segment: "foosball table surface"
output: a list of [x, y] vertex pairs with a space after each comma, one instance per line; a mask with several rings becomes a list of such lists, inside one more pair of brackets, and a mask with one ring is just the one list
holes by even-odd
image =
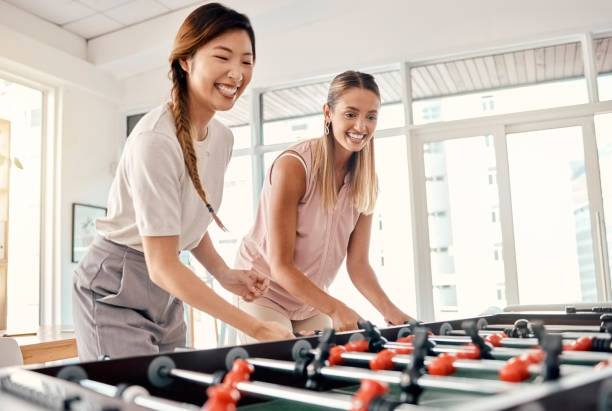
[[[456, 359], [454, 371], [449, 375], [433, 375], [428, 371], [415, 381], [422, 389], [414, 404], [406, 404], [400, 409], [431, 410], [500, 410], [607, 409], [612, 406], [612, 367], [594, 366], [611, 358], [609, 332], [602, 328], [602, 313], [551, 313], [523, 312], [507, 313], [442, 322], [422, 323], [430, 332], [430, 344], [423, 369], [431, 370], [430, 364], [444, 353], [457, 353], [470, 338], [463, 329], [467, 321], [475, 324], [480, 337], [503, 333], [517, 333], [517, 322], [526, 326], [523, 335], [501, 337], [501, 344], [492, 348], [487, 359]], [[207, 384], [186, 378], [170, 377], [163, 385], [151, 377], [151, 366], [162, 357], [178, 370], [212, 376], [231, 367], [232, 359], [243, 358], [255, 368], [249, 381], [297, 390], [280, 398], [264, 395], [250, 395], [237, 387], [242, 394], [236, 406], [240, 410], [315, 410], [340, 409], [335, 402], [326, 403], [327, 398], [351, 398], [359, 388], [362, 375], [383, 376], [382, 380], [391, 381], [387, 398], [401, 399], [401, 386], [393, 383], [414, 360], [410, 353], [396, 354], [391, 369], [372, 371], [370, 360], [376, 353], [345, 351], [341, 364], [332, 366], [325, 362], [317, 390], [307, 391], [314, 400], [312, 404], [298, 398], [305, 392], [305, 373], [292, 372], [298, 353], [317, 358], [320, 336], [203, 350], [196, 350], [112, 359], [77, 364], [86, 379], [108, 387], [139, 386], [152, 397], [168, 401], [168, 408], [145, 407], [145, 402], [130, 402], [118, 395], [113, 396], [74, 380], [65, 380], [67, 366], [33, 368], [13, 367], [0, 369], [0, 410], [79, 409], [101, 410], [190, 409], [203, 406], [207, 400]], [[546, 334], [560, 336], [565, 349], [558, 357], [560, 374], [558, 378], [548, 377], [544, 362], [529, 365], [529, 375], [516, 383], [500, 381], [500, 368], [511, 358], [535, 349], [541, 342], [535, 334], [537, 324], [543, 324]], [[392, 351], [399, 347], [398, 336], [412, 332], [404, 326], [377, 329], [386, 342], [385, 348]], [[361, 338], [372, 338], [366, 331], [339, 333], [333, 337], [335, 345], [350, 347], [350, 343]], [[599, 339], [606, 348], [593, 351], [575, 351], [570, 347], [583, 337]], [[327, 377], [345, 372], [350, 374], [344, 378]]]

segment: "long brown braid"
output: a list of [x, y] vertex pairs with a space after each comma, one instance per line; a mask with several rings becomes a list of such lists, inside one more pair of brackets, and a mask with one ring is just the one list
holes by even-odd
[[[190, 122], [189, 118], [187, 85], [184, 71], [177, 63], [178, 68], [173, 67], [173, 84], [171, 94], [171, 101], [169, 105], [175, 121], [177, 138], [183, 154], [184, 160], [188, 173], [196, 191], [204, 202], [213, 219], [222, 230], [227, 231], [208, 200], [200, 179], [197, 164], [197, 157], [190, 131]], [[177, 80], [183, 76], [183, 80]]]
[[218, 3], [209, 3], [194, 10], [185, 20], [179, 29], [170, 58], [170, 69], [169, 76], [172, 82], [170, 107], [175, 121], [177, 139], [182, 151], [186, 168], [196, 191], [203, 201], [215, 222], [222, 230], [227, 231], [207, 198], [205, 190], [200, 179], [197, 164], [197, 154], [195, 150], [191, 133], [188, 98], [187, 75], [180, 64], [180, 60], [193, 56], [198, 49], [209, 41], [230, 30], [245, 30], [249, 36], [251, 43], [254, 59], [255, 55], [255, 44], [254, 33], [249, 20], [246, 16], [237, 12]]

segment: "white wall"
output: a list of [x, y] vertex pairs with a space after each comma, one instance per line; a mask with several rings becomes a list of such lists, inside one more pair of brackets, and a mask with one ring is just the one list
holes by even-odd
[[72, 203], [77, 202], [106, 207], [108, 193], [114, 174], [112, 165], [117, 159], [118, 146], [122, 143], [125, 133], [122, 129], [117, 103], [111, 103], [107, 100], [74, 88], [65, 88], [63, 95], [61, 181], [61, 302], [61, 319], [63, 324], [72, 324], [72, 310], [71, 297], [72, 273], [77, 264], [71, 263]]
[[156, 69], [127, 78], [121, 81], [122, 90], [121, 105], [125, 112], [136, 113], [147, 111], [161, 102], [169, 99], [170, 95], [171, 82], [168, 78], [168, 68], [161, 67]]
[[[24, 79], [28, 83], [35, 84], [48, 91], [55, 90], [61, 109], [56, 133], [48, 138], [55, 138], [58, 149], [56, 156], [58, 174], [57, 187], [48, 187], [48, 201], [55, 201], [56, 207], [51, 222], [47, 222], [48, 228], [53, 226], [59, 231], [56, 237], [60, 243], [45, 244], [54, 250], [52, 266], [45, 275], [51, 274], [55, 278], [54, 291], [62, 305], [53, 309], [54, 315], [42, 317], [47, 321], [71, 323], [70, 284], [74, 266], [71, 262], [71, 204], [75, 202], [105, 205], [108, 191], [112, 180], [111, 168], [118, 156], [125, 132], [119, 109], [120, 85], [112, 76], [70, 52], [74, 50], [74, 39], [58, 28], [50, 28], [40, 19], [40, 36], [45, 37], [45, 41], [29, 37], [36, 34], [34, 30], [27, 35], [4, 24], [0, 17], [0, 77], [4, 76], [14, 80]], [[32, 16], [23, 19], [24, 24], [31, 24]], [[12, 25], [20, 25], [18, 19]], [[15, 14], [16, 19], [23, 17]]]

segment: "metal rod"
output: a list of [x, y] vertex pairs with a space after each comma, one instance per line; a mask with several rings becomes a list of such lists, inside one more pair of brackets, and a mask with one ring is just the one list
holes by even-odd
[[[479, 359], [473, 360], [468, 360], [458, 359], [453, 362], [454, 367], [458, 370], [473, 370], [477, 371], [497, 373], [506, 365], [506, 361], [496, 360]], [[350, 363], [367, 363], [377, 355], [372, 353], [350, 352], [346, 352], [342, 354], [342, 359]], [[561, 375], [567, 375], [580, 372], [592, 371], [592, 367], [580, 365], [571, 365], [563, 364], [561, 367]], [[412, 358], [408, 355], [397, 355], [392, 358], [393, 363], [404, 367], [412, 363]], [[540, 375], [542, 371], [541, 365], [533, 364], [528, 368], [531, 375]], [[437, 358], [433, 356], [427, 356], [425, 359], [426, 366], [432, 363]]]
[[[447, 376], [442, 377], [427, 375], [423, 375], [418, 379], [418, 383], [422, 388], [439, 389], [445, 389], [455, 391], [487, 395], [496, 394], [518, 388], [522, 384], [509, 383], [500, 381]], [[391, 384], [399, 384], [402, 377], [402, 373], [398, 371], [375, 371], [351, 367], [336, 366], [332, 367], [323, 367], [321, 370], [321, 375], [333, 379], [341, 380], [358, 381], [362, 379], [370, 379]]]
[[81, 385], [86, 388], [108, 397], [115, 397], [117, 393], [117, 387], [107, 384], [92, 380], [84, 379], [77, 382]]
[[401, 380], [401, 373], [396, 371], [373, 371], [368, 369], [343, 366], [334, 366], [332, 367], [322, 367], [320, 370], [321, 375], [331, 379], [345, 381], [359, 381], [363, 379], [368, 379], [391, 384], [399, 384]]
[[[353, 406], [351, 396], [341, 394], [314, 392], [303, 389], [256, 381], [247, 381], [236, 384], [236, 389], [243, 394], [270, 399], [282, 399], [305, 404], [343, 410], [350, 410]], [[213, 380], [212, 375], [179, 369], [172, 369], [168, 374], [175, 377], [206, 385], [212, 384]], [[284, 371], [293, 371], [294, 365], [292, 362], [263, 359], [248, 359], [249, 363], [255, 363], [262, 367], [271, 368], [279, 367]], [[406, 404], [396, 408], [396, 410], [413, 410], [418, 409], [414, 406]], [[136, 404], [148, 407], [154, 405], [139, 397], [139, 402]], [[172, 411], [180, 409], [167, 407], [167, 410]], [[398, 381], [396, 376], [392, 381]]]
[[[143, 407], [158, 411], [193, 411], [200, 410], [200, 407], [197, 407], [191, 404], [177, 402], [145, 394], [146, 392], [145, 388], [140, 388], [144, 393], [137, 395], [130, 399], [130, 402]], [[108, 397], [118, 397], [118, 387], [89, 379], [83, 379], [77, 382], [80, 385], [95, 392]]]
[[[611, 338], [610, 334], [604, 332], [594, 331], [584, 331], [580, 332], [576, 331], [551, 331], [550, 334], [561, 334], [562, 338], [568, 340], [574, 340], [585, 336], [603, 338]], [[470, 339], [465, 333], [464, 331], [454, 330], [448, 335], [439, 335], [429, 336], [429, 339], [437, 342], [456, 343], [463, 341], [469, 341]], [[513, 342], [516, 341], [528, 341], [535, 340], [537, 346], [537, 338], [533, 337], [525, 338], [504, 337], [501, 341]], [[494, 334], [500, 333], [500, 331], [492, 331], [480, 330], [478, 334], [484, 338]], [[549, 331], [547, 327], [546, 331]]]
[[187, 370], [179, 369], [171, 369], [168, 374], [177, 378], [183, 379], [191, 381], [200, 383], [205, 385], [209, 385], [213, 384], [214, 380], [213, 376], [210, 374], [206, 374]]
[[[579, 325], [561, 325], [548, 324], [546, 327], [546, 331], [550, 333], [557, 332], [600, 332], [599, 326]], [[487, 326], [487, 330], [496, 331], [502, 331], [509, 328], [513, 328], [515, 326], [512, 324], [490, 324]], [[455, 330], [450, 332], [453, 334], [466, 333], [461, 330]]]
[[[538, 345], [538, 340], [535, 338], [502, 338], [500, 341], [500, 345], [508, 347], [514, 347], [529, 348], [534, 347]], [[471, 338], [466, 336], [430, 336], [429, 339], [437, 343], [444, 344], [466, 344], [471, 342]], [[571, 343], [574, 341], [572, 339], [571, 341], [567, 341], [567, 343]]]
[[[444, 389], [456, 391], [488, 395], [507, 391], [521, 387], [522, 383], [508, 383], [500, 381], [446, 376], [442, 377], [424, 375], [417, 380], [419, 385], [425, 388]], [[363, 379], [368, 379], [391, 384], [399, 384], [402, 378], [402, 373], [398, 371], [373, 371], [368, 369], [342, 366], [334, 366], [332, 367], [322, 367], [320, 370], [321, 375], [327, 378], [344, 381], [359, 381]], [[266, 368], [284, 372], [294, 369], [289, 366], [293, 362], [275, 360], [274, 362], [261, 358], [251, 358], [246, 360], [256, 367]], [[279, 364], [284, 362], [288, 364]]]
[[305, 404], [320, 406], [343, 410], [347, 410], [351, 409], [351, 397], [347, 395], [328, 393], [313, 392], [308, 390], [289, 387], [285, 387], [275, 384], [253, 381], [255, 382], [240, 382], [235, 387], [242, 393], [248, 394], [265, 398], [272, 398], [288, 400]]
[[[563, 351], [559, 358], [562, 363], [579, 364], [595, 364], [599, 362], [606, 361], [612, 358], [612, 354], [603, 352], [581, 351]], [[519, 356], [525, 352], [525, 349], [505, 347], [496, 347], [491, 350], [492, 356], [498, 360], [506, 360], [510, 358]], [[430, 350], [437, 355], [443, 353], [457, 353], [465, 350], [458, 345], [437, 345]], [[385, 344], [385, 348], [392, 349], [412, 347], [410, 343], [399, 343], [392, 342]]]
[[147, 408], [158, 411], [185, 411], [189, 410], [192, 411], [201, 410], [201, 408], [190, 404], [179, 403], [161, 398], [149, 396], [136, 396], [133, 400], [134, 404]]
[[[315, 405], [344, 410], [349, 410], [352, 408], [351, 397], [339, 394], [325, 393], [316, 393], [303, 389], [281, 386], [282, 385], [253, 381], [246, 381], [236, 384], [236, 388], [239, 392], [265, 398], [283, 399], [306, 404]], [[209, 385], [213, 384], [213, 375], [180, 369], [171, 369], [167, 374], [177, 378], [205, 385]], [[263, 359], [266, 367], [284, 367], [282, 371], [288, 371], [292, 372], [294, 367], [294, 363]], [[287, 364], [280, 363], [288, 363], [292, 367], [286, 368]], [[261, 361], [259, 366], [264, 366]]]
[[[500, 344], [505, 347], [529, 348], [538, 346], [539, 342], [537, 338], [515, 338], [508, 337], [500, 339]], [[610, 334], [604, 333], [588, 333], [566, 332], [561, 333], [564, 344], [570, 344], [579, 338], [584, 337], [611, 338]], [[471, 342], [471, 338], [466, 336], [452, 335], [448, 335], [446, 336], [430, 336], [429, 339], [441, 344], [462, 344]], [[478, 334], [486, 336], [495, 333], [483, 333], [481, 332]], [[401, 342], [391, 342], [398, 344]]]

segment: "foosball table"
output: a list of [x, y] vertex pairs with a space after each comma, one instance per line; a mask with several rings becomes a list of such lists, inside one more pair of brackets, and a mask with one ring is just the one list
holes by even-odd
[[204, 350], [196, 350], [112, 359], [70, 365], [28, 369], [17, 367], [0, 369], [0, 409], [5, 410], [194, 410], [203, 408], [211, 411], [244, 410], [440, 410], [563, 410], [612, 409], [612, 358], [612, 312], [587, 312], [559, 313], [506, 313], [446, 322], [416, 323], [380, 329], [367, 322], [361, 323], [358, 332], [335, 333], [331, 328], [315, 336], [280, 341]]

